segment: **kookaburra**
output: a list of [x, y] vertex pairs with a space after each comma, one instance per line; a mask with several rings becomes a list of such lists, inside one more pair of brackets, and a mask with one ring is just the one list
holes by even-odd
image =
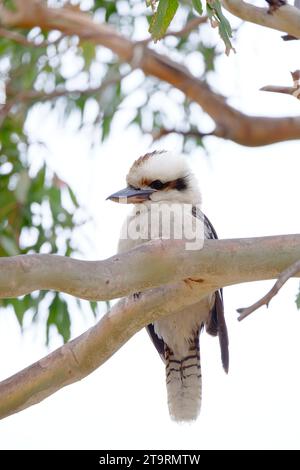
[[[204, 326], [209, 334], [219, 337], [223, 367], [227, 373], [229, 363], [227, 330], [224, 315], [222, 290], [219, 290], [193, 304], [162, 318], [147, 326], [147, 330], [166, 366], [166, 378], [169, 410], [171, 417], [177, 421], [188, 421], [196, 419], [199, 413], [201, 404], [201, 371], [199, 338], [200, 332]], [[125, 225], [135, 223], [143, 233], [143, 237], [120, 237], [118, 252], [124, 252], [150, 239], [152, 234], [151, 225], [151, 217], [147, 217], [153, 208], [165, 204], [174, 204], [189, 207], [189, 215], [194, 221], [199, 218], [203, 221], [204, 228], [203, 239], [213, 239], [217, 238], [216, 232], [206, 216], [201, 212], [200, 208], [202, 197], [196, 179], [188, 165], [185, 157], [168, 151], [155, 151], [138, 158], [132, 165], [127, 176], [127, 187], [111, 195], [108, 199], [118, 202], [134, 203], [134, 210], [125, 221]], [[160, 229], [154, 233], [160, 238]]]

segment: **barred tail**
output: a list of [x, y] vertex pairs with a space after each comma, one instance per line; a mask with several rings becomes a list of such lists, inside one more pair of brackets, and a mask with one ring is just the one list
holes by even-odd
[[169, 410], [170, 416], [176, 421], [188, 421], [195, 420], [200, 412], [201, 402], [201, 395], [202, 389], [201, 374], [200, 353], [198, 335], [197, 335], [186, 356], [182, 357], [176, 356], [165, 344], [166, 372], [166, 378]]

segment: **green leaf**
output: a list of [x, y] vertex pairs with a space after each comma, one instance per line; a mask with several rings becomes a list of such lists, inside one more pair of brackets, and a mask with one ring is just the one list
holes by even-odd
[[102, 142], [107, 138], [110, 132], [110, 129], [113, 116], [111, 115], [106, 115], [103, 117], [102, 124]]
[[18, 10], [17, 9], [13, 0], [4, 0], [4, 2], [3, 2], [5, 7], [9, 10], [14, 11], [14, 12]]
[[205, 45], [201, 44], [199, 48], [200, 52], [202, 53], [205, 65], [205, 71], [207, 72], [214, 71], [215, 69], [216, 50], [215, 46], [210, 47]]
[[225, 45], [226, 49], [225, 51], [228, 56], [231, 50], [235, 51], [231, 43], [230, 39], [232, 36], [232, 31], [230, 23], [227, 19], [223, 14], [221, 6], [220, 0], [207, 0], [207, 14], [210, 19], [217, 23], [218, 31], [219, 29], [219, 34], [223, 41]]
[[25, 169], [19, 173], [19, 179], [15, 189], [15, 193], [17, 201], [21, 204], [24, 204], [27, 199], [27, 195], [31, 184], [31, 181], [27, 171]]
[[296, 303], [297, 309], [299, 309], [300, 311], [300, 286], [299, 288], [299, 292], [296, 298]]
[[202, 15], [203, 11], [202, 3], [201, 0], [192, 0], [193, 7], [197, 12], [198, 13], [201, 15]]
[[67, 303], [57, 294], [56, 294], [50, 306], [46, 329], [46, 340], [47, 346], [49, 343], [49, 336], [50, 328], [52, 325], [56, 327], [59, 333], [63, 338], [64, 342], [68, 341], [70, 337], [70, 318]]
[[98, 312], [98, 303], [95, 301], [90, 301], [90, 306], [94, 316], [96, 319]]
[[179, 4], [178, 0], [160, 0], [156, 11], [153, 16], [150, 24], [149, 31], [152, 36], [152, 38], [156, 41], [162, 38], [165, 34], [170, 23], [175, 15], [178, 8]]
[[81, 43], [82, 54], [85, 62], [84, 70], [89, 70], [90, 67], [92, 62], [95, 58], [96, 53], [96, 49], [94, 44], [91, 42], [85, 41]]
[[14, 256], [19, 254], [19, 250], [17, 246], [15, 241], [11, 238], [5, 235], [1, 235], [0, 238], [0, 244], [3, 248], [5, 250], [6, 254], [10, 256]]
[[116, 2], [114, 1], [106, 1], [105, 4], [105, 10], [106, 8], [105, 17], [105, 22], [108, 22], [110, 18], [110, 16], [117, 12]]
[[79, 204], [76, 197], [74, 192], [73, 191], [70, 187], [70, 186], [67, 187], [69, 195], [75, 207], [78, 208], [79, 206]]
[[215, 9], [216, 12], [219, 19], [224, 25], [232, 35], [232, 32], [230, 24], [226, 17], [223, 14], [221, 5], [220, 0], [208, 0], [209, 3], [212, 8]]
[[17, 319], [21, 328], [23, 327], [23, 321], [25, 313], [31, 308], [33, 303], [30, 295], [26, 295], [25, 297], [13, 299], [9, 299], [9, 303], [13, 306]]
[[229, 54], [231, 49], [233, 49], [230, 39], [231, 35], [228, 34], [228, 31], [225, 26], [224, 23], [220, 22], [219, 27], [219, 33], [225, 45], [225, 51], [228, 56]]
[[50, 189], [49, 187], [49, 201], [52, 213], [54, 217], [55, 218], [61, 211], [62, 206], [61, 203], [61, 193], [59, 189], [55, 187], [51, 187]]

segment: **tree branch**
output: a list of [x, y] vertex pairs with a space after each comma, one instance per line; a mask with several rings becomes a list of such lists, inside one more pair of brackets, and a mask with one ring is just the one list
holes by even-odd
[[46, 47], [50, 45], [54, 45], [61, 41], [63, 36], [61, 34], [56, 40], [52, 41], [47, 41], [35, 42], [31, 40], [28, 40], [26, 37], [19, 33], [14, 31], [8, 30], [2, 27], [0, 27], [0, 37], [4, 37], [26, 47], [32, 47], [39, 48]]
[[184, 37], [190, 34], [190, 33], [201, 25], [206, 23], [208, 19], [208, 16], [200, 16], [202, 17], [197, 17], [193, 18], [189, 21], [186, 24], [181, 30], [176, 31], [172, 30], [168, 31], [167, 32], [164, 37], [164, 38], [169, 36], [178, 37]]
[[131, 71], [127, 73], [122, 75], [114, 76], [109, 79], [103, 81], [100, 86], [96, 87], [91, 87], [84, 89], [77, 89], [69, 90], [65, 88], [55, 90], [51, 92], [47, 92], [35, 90], [25, 90], [18, 93], [11, 99], [7, 100], [7, 102], [0, 109], [0, 126], [7, 115], [14, 106], [18, 104], [25, 103], [38, 100], [41, 101], [46, 101], [56, 99], [64, 96], [77, 95], [87, 95], [100, 94], [108, 87], [119, 82], [131, 73]]
[[240, 308], [236, 311], [241, 314], [238, 318], [239, 322], [245, 318], [259, 308], [264, 305], [268, 307], [271, 300], [279, 291], [288, 280], [295, 275], [300, 272], [300, 260], [296, 262], [281, 273], [277, 281], [272, 288], [266, 295], [249, 307], [245, 308]]
[[208, 286], [204, 287], [197, 282], [188, 284], [182, 282], [169, 286], [150, 290], [135, 300], [133, 296], [121, 300], [96, 325], [80, 336], [59, 348], [47, 356], [11, 377], [0, 383], [0, 419], [22, 410], [41, 401], [61, 388], [82, 379], [104, 363], [127, 341], [139, 330], [160, 316], [167, 315], [177, 309], [196, 302], [209, 291]]
[[[38, 26], [45, 30], [58, 30], [67, 35], [76, 34], [80, 37], [111, 49], [121, 60], [129, 63], [135, 68], [140, 68], [146, 75], [150, 75], [168, 83], [182, 91], [188, 99], [199, 104], [202, 108], [215, 122], [218, 136], [227, 139], [234, 141], [242, 145], [253, 146], [267, 145], [272, 143], [300, 138], [300, 117], [273, 118], [257, 116], [249, 116], [228, 105], [222, 96], [213, 91], [206, 83], [193, 76], [187, 68], [175, 62], [169, 58], [150, 49], [144, 44], [135, 43], [119, 34], [110, 26], [96, 23], [85, 13], [65, 8], [51, 8], [36, 0], [27, 0], [23, 1], [17, 0], [18, 12], [13, 12], [6, 9], [0, 4], [0, 15], [3, 23], [8, 27], [17, 27], [30, 28]], [[286, 5], [269, 17], [278, 15], [282, 10], [288, 8]], [[289, 6], [296, 11], [296, 15], [300, 14], [298, 9]]]
[[245, 21], [251, 22], [266, 27], [285, 32], [290, 35], [300, 39], [300, 10], [294, 6], [288, 5], [284, 5], [274, 11], [270, 15], [269, 8], [264, 8], [258, 7], [243, 1], [244, 0], [221, 0], [224, 8], [234, 15]]
[[291, 87], [283, 86], [278, 86], [268, 85], [263, 87], [259, 90], [264, 91], [278, 93], [284, 94], [288, 94], [295, 97], [296, 99], [300, 99], [300, 88]]
[[297, 71], [291, 72], [291, 74], [293, 81], [293, 87], [274, 86], [270, 85], [262, 87], [261, 90], [262, 91], [274, 92], [279, 93], [289, 94], [293, 96], [297, 99], [300, 99], [300, 70], [295, 70]]
[[[0, 383], [0, 419], [39, 402], [63, 387], [82, 379], [102, 364], [139, 330], [156, 319], [196, 302], [202, 297], [222, 286], [242, 282], [279, 277], [279, 273], [300, 257], [300, 235], [283, 236], [248, 239], [224, 240], [206, 240], [203, 250], [193, 251], [186, 251], [182, 241], [152, 241], [135, 249], [104, 261], [90, 262], [71, 259], [53, 255], [25, 255], [9, 258], [0, 258], [0, 297], [13, 297], [38, 289], [54, 289], [91, 300], [107, 299], [147, 289], [136, 300], [134, 295], [121, 300], [101, 319], [99, 323], [77, 338], [58, 349], [39, 361]], [[182, 282], [185, 278], [190, 278], [190, 282]], [[300, 277], [300, 272], [293, 274]], [[150, 287], [162, 285], [156, 288]]]
[[144, 244], [126, 253], [119, 254], [102, 261], [83, 261], [61, 256], [43, 254], [14, 256], [0, 258], [0, 298], [9, 298], [27, 294], [36, 290], [53, 290], [70, 294], [83, 299], [100, 301], [120, 297], [187, 278], [200, 279], [205, 283], [216, 288], [243, 282], [276, 278], [283, 270], [300, 258], [300, 235], [284, 235], [280, 236], [243, 239], [221, 240], [206, 240], [202, 250], [186, 250], [184, 240], [154, 240]]
[[0, 27], [0, 37], [4, 37], [13, 41], [26, 47], [41, 47], [51, 44], [49, 43], [41, 43], [37, 44], [29, 40], [21, 34], [17, 33], [18, 32], [8, 30], [4, 28]]
[[101, 94], [107, 87], [120, 82], [126, 76], [132, 71], [123, 75], [119, 75], [106, 80], [99, 86], [95, 87], [91, 87], [84, 89], [75, 89], [71, 90], [63, 88], [64, 89], [57, 89], [52, 92], [46, 92], [34, 90], [28, 90], [18, 93], [14, 99], [14, 103], [39, 100], [42, 101], [50, 100], [65, 96], [74, 94], [83, 95]]
[[176, 129], [171, 129], [161, 128], [157, 131], [154, 131], [152, 134], [153, 140], [156, 141], [170, 134], [175, 133], [180, 135], [184, 137], [189, 137], [202, 138], [210, 136], [218, 136], [218, 132], [216, 128], [215, 131], [207, 133], [203, 133], [199, 131], [194, 130], [184, 131]]

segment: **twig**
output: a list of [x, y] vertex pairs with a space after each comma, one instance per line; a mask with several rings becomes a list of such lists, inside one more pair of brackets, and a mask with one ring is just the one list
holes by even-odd
[[300, 87], [295, 88], [295, 87], [274, 86], [271, 85], [267, 86], [265, 86], [260, 89], [260, 91], [275, 92], [275, 93], [288, 94], [295, 97], [295, 98], [300, 99]]
[[121, 81], [132, 72], [131, 70], [123, 75], [113, 77], [104, 81], [100, 86], [96, 87], [92, 87], [85, 89], [79, 89], [69, 90], [65, 89], [57, 90], [52, 91], [54, 92], [46, 93], [42, 91], [30, 90], [23, 91], [16, 94], [12, 99], [7, 101], [5, 105], [0, 110], [0, 125], [2, 124], [3, 120], [7, 115], [14, 105], [21, 103], [25, 103], [29, 101], [33, 101], [37, 100], [44, 101], [50, 100], [69, 95], [78, 94], [83, 95], [87, 95], [96, 93], [98, 94], [103, 92], [108, 86], [112, 85]]
[[249, 307], [245, 308], [240, 308], [236, 310], [240, 315], [238, 318], [239, 322], [245, 318], [253, 312], [259, 308], [264, 305], [268, 306], [273, 297], [274, 297], [288, 280], [295, 275], [300, 272], [300, 260], [299, 260], [293, 264], [281, 273], [276, 282], [270, 291], [266, 295]]
[[183, 131], [176, 129], [168, 129], [162, 128], [158, 131], [152, 133], [153, 140], [156, 141], [163, 137], [168, 135], [172, 133], [175, 133], [181, 135], [185, 137], [190, 137], [201, 138], [213, 136], [218, 137], [226, 137], [226, 130], [220, 126], [218, 126], [212, 131], [207, 133], [199, 131], [193, 130], [195, 131], [189, 130], [191, 131]]
[[63, 35], [62, 35], [56, 40], [52, 42], [47, 41], [43, 41], [39, 43], [34, 43], [36, 42], [27, 39], [26, 37], [19, 33], [14, 31], [8, 30], [2, 27], [0, 27], [0, 37], [4, 37], [13, 41], [26, 47], [33, 47], [40, 48], [55, 44], [62, 39]]
[[87, 94], [101, 93], [109, 86], [119, 82], [132, 71], [129, 72], [121, 76], [113, 77], [103, 82], [100, 86], [96, 87], [92, 87], [84, 89], [76, 89], [70, 90], [66, 89], [58, 90], [54, 90], [53, 92], [47, 93], [40, 91], [31, 90], [18, 93], [14, 99], [16, 101], [27, 101], [34, 100], [38, 99], [43, 101], [45, 100], [49, 100], [53, 99], [67, 95], [74, 94], [86, 95]]
[[183, 131], [175, 129], [169, 129], [161, 128], [160, 130], [156, 131], [155, 130], [152, 134], [153, 141], [156, 141], [170, 134], [175, 133], [181, 135], [185, 137], [189, 137], [202, 138], [210, 136], [216, 136], [216, 130], [208, 133], [203, 133], [199, 131]]
[[202, 17], [198, 17], [194, 18], [187, 22], [185, 26], [180, 30], [176, 31], [172, 31], [172, 30], [168, 32], [164, 35], [164, 38], [170, 36], [180, 37], [187, 36], [191, 31], [195, 29], [202, 24], [206, 23], [208, 19], [208, 16], [200, 16]]
[[300, 70], [295, 70], [297, 71], [291, 72], [292, 79], [294, 84], [293, 87], [275, 86], [270, 85], [262, 87], [260, 90], [263, 91], [273, 92], [278, 93], [289, 94], [300, 100]]

